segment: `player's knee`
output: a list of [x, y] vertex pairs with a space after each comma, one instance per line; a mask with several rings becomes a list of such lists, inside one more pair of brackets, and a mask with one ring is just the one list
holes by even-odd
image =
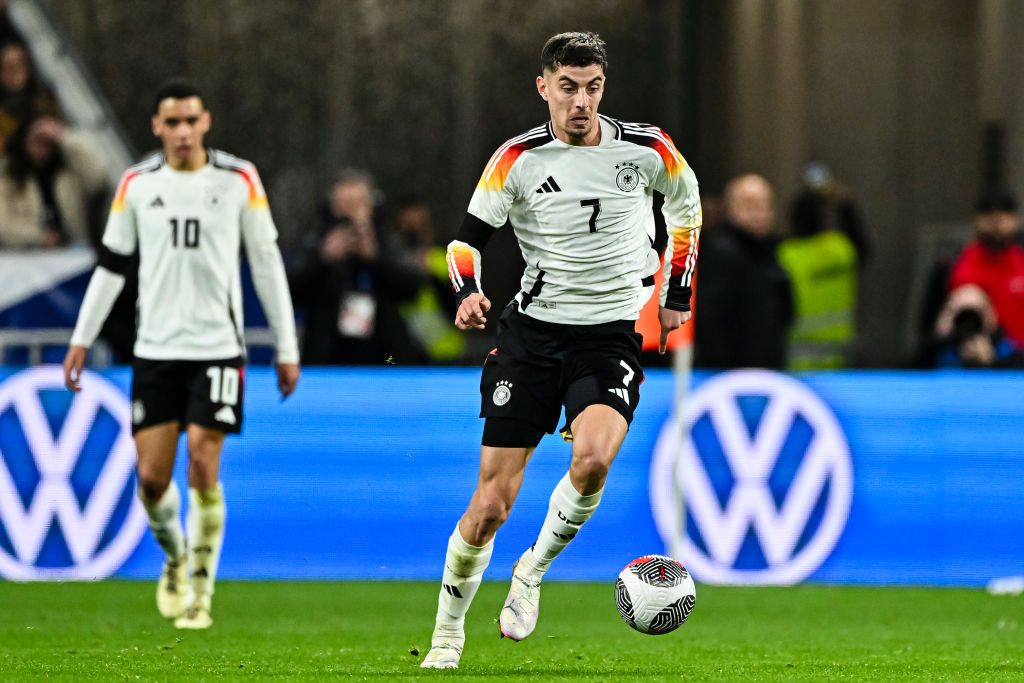
[[511, 506], [504, 498], [499, 495], [491, 493], [480, 494], [476, 507], [476, 515], [478, 524], [484, 529], [495, 530], [505, 522], [509, 515]]
[[576, 444], [573, 453], [571, 468], [579, 478], [590, 481], [603, 481], [607, 476], [612, 459], [609, 454], [599, 447]]
[[154, 502], [160, 499], [166, 491], [170, 484], [170, 478], [169, 473], [162, 472], [156, 468], [147, 467], [140, 464], [137, 472], [139, 487], [143, 496], [147, 501]]

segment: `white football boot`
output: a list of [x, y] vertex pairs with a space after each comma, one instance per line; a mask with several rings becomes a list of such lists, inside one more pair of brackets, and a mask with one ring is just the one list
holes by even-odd
[[196, 597], [185, 610], [183, 614], [176, 619], [174, 623], [175, 628], [189, 630], [201, 630], [210, 628], [213, 622], [211, 616], [210, 601], [208, 597], [204, 598]]
[[432, 641], [431, 648], [419, 667], [426, 669], [458, 669], [465, 639], [460, 628], [457, 632], [453, 627], [450, 633], [444, 633], [441, 628], [436, 628]]
[[165, 618], [171, 619], [179, 617], [185, 612], [189, 599], [190, 585], [188, 573], [187, 553], [177, 561], [166, 559], [157, 586], [156, 600], [159, 613]]
[[540, 590], [541, 580], [538, 578], [523, 576], [516, 574], [517, 561], [513, 568], [513, 574], [509, 594], [499, 616], [499, 622], [501, 635], [515, 641], [521, 641], [530, 635], [535, 629], [539, 614]]

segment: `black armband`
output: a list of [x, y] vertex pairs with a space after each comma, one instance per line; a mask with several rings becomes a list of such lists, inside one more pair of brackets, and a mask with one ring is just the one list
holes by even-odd
[[114, 252], [104, 245], [101, 245], [98, 252], [97, 265], [102, 267], [111, 272], [119, 275], [126, 276], [130, 267], [132, 255], [124, 255]]
[[482, 253], [485, 246], [495, 232], [496, 228], [472, 214], [467, 212], [456, 236], [455, 240], [463, 242], [473, 247]]

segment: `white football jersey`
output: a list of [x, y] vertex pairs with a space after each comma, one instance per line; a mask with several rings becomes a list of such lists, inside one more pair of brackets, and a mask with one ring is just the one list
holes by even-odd
[[[654, 249], [653, 191], [665, 194], [664, 212], [670, 236], [666, 263], [665, 291], [660, 295], [663, 306], [670, 286], [685, 287], [688, 310], [690, 280], [695, 266], [701, 215], [697, 179], [667, 135], [657, 127], [621, 122], [601, 115], [602, 140], [595, 146], [570, 146], [554, 136], [550, 122], [509, 141], [495, 152], [481, 177], [468, 209], [470, 214], [497, 229], [510, 220], [526, 263], [518, 300], [523, 312], [542, 321], [571, 324], [594, 324], [636, 318], [653, 289], [651, 277], [660, 265]], [[462, 280], [478, 276], [472, 255], [458, 253], [462, 242], [453, 244], [453, 277]]]
[[120, 182], [102, 240], [104, 246], [119, 256], [139, 252], [138, 329], [135, 356], [157, 360], [218, 360], [244, 355], [240, 258], [240, 248], [245, 245], [259, 295], [277, 342], [278, 362], [298, 362], [298, 350], [290, 298], [277, 244], [277, 233], [259, 177], [253, 164], [223, 152], [209, 149], [207, 164], [199, 170], [187, 172], [173, 170], [159, 153], [126, 170]]

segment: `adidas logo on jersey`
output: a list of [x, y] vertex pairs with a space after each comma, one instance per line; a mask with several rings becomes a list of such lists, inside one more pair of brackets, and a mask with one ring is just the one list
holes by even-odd
[[621, 399], [628, 405], [630, 404], [628, 392], [625, 388], [611, 388], [607, 390], [614, 394]]
[[549, 176], [546, 180], [541, 187], [536, 190], [536, 193], [542, 193], [561, 192], [561, 188], [557, 184], [553, 177]]
[[214, 418], [218, 421], [223, 423], [232, 425], [236, 424], [236, 418], [234, 412], [230, 406], [224, 406], [214, 414]]
[[165, 205], [161, 197], [157, 195], [149, 205], [149, 208], [161, 208]]

